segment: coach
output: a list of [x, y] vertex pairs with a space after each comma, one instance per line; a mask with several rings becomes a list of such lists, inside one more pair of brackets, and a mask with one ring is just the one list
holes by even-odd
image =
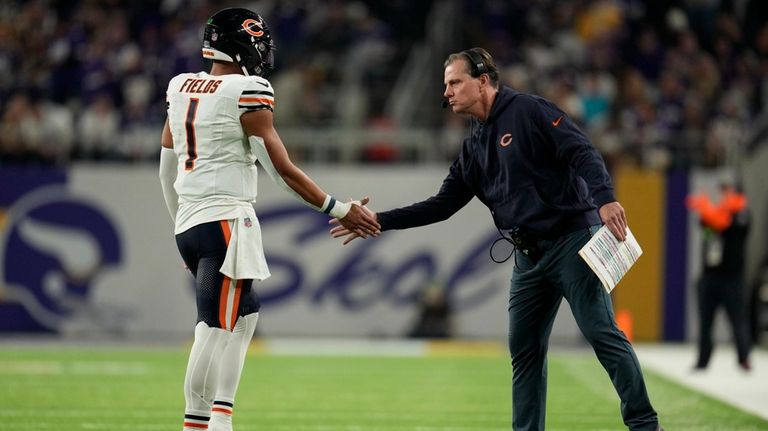
[[[545, 99], [499, 86], [497, 68], [490, 54], [480, 47], [449, 55], [444, 65], [445, 103], [454, 113], [472, 116], [470, 133], [437, 194], [421, 202], [376, 214], [382, 231], [417, 227], [445, 220], [467, 204], [475, 196], [489, 208], [500, 234], [515, 245], [515, 266], [512, 277], [509, 304], [509, 346], [513, 369], [513, 430], [544, 430], [547, 382], [546, 361], [549, 337], [561, 300], [566, 299], [581, 330], [608, 374], [621, 400], [623, 421], [630, 430], [647, 431], [661, 430], [656, 413], [650, 403], [641, 369], [631, 345], [615, 323], [611, 300], [598, 279], [576, 253], [603, 222], [620, 241], [626, 238], [626, 218], [622, 206], [616, 201], [611, 180], [600, 155], [586, 137], [561, 109]], [[344, 244], [356, 238], [355, 234], [338, 225], [331, 230], [333, 237], [345, 237]]]

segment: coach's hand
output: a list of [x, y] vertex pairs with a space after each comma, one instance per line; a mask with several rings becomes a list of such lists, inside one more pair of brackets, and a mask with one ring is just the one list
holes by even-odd
[[366, 232], [349, 224], [347, 219], [353, 211], [359, 211], [364, 219], [369, 223], [368, 226], [376, 227], [373, 231], [369, 227], [367, 231], [371, 236], [378, 236], [380, 233], [380, 226], [375, 213], [365, 206], [370, 200], [367, 196], [360, 201], [352, 201], [352, 208], [347, 216], [341, 219], [332, 219], [328, 222], [334, 227], [329, 231], [333, 238], [345, 237], [342, 245], [345, 245], [357, 238], [367, 238]]
[[332, 219], [330, 223], [340, 225], [333, 229], [341, 229], [351, 236], [343, 243], [345, 244], [357, 237], [367, 238], [369, 236], [378, 236], [380, 233], [380, 227], [375, 214], [364, 206], [370, 201], [369, 197], [365, 197], [361, 200], [350, 200], [351, 207], [346, 216], [340, 219]]
[[627, 221], [624, 209], [618, 202], [614, 201], [603, 205], [599, 209], [599, 215], [608, 228], [619, 241], [624, 241], [626, 237]]

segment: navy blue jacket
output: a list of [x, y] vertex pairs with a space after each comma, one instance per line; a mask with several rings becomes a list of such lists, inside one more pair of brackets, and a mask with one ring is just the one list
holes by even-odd
[[507, 87], [502, 87], [496, 96], [489, 116], [484, 123], [472, 118], [470, 133], [463, 143], [461, 153], [453, 163], [438, 193], [427, 199], [409, 206], [377, 213], [382, 230], [403, 229], [435, 223], [446, 219], [463, 207], [475, 196], [490, 209], [496, 226], [503, 230], [518, 227], [544, 238], [553, 238], [578, 229], [601, 223], [597, 208], [615, 200], [612, 183], [601, 156], [587, 138], [568, 116], [554, 104], [541, 97], [517, 92]]

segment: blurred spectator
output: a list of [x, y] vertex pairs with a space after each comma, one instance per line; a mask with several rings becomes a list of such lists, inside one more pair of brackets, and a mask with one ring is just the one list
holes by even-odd
[[682, 129], [684, 125], [683, 120], [683, 114], [685, 98], [685, 88], [680, 75], [674, 71], [666, 70], [660, 78], [659, 85], [659, 96], [656, 102], [657, 108], [657, 114], [656, 125], [663, 140], [669, 135]]
[[685, 86], [681, 89], [687, 93], [695, 93], [701, 100], [705, 106], [710, 106], [713, 101], [715, 101], [721, 89], [721, 74], [712, 56], [707, 54], [703, 54], [696, 57], [690, 67], [690, 76], [694, 78], [689, 81], [691, 87], [689, 91]]
[[14, 162], [21, 162], [25, 160], [29, 157], [31, 149], [26, 147], [26, 142], [28, 141], [29, 121], [31, 114], [31, 108], [29, 98], [24, 94], [18, 93], [11, 96], [7, 103], [0, 124], [0, 147], [2, 151], [3, 160]]
[[[258, 10], [274, 24], [278, 63], [274, 82], [281, 125], [290, 127], [359, 129], [389, 116], [390, 97], [415, 89], [396, 85], [409, 72], [402, 67], [415, 49], [437, 50], [485, 46], [495, 52], [502, 77], [516, 88], [550, 97], [590, 131], [608, 134], [595, 139], [617, 164], [626, 162], [654, 169], [728, 163], [736, 147], [723, 139], [724, 128], [741, 136], [768, 100], [768, 25], [765, 21], [766, 2], [760, 0], [687, 2], [653, 2], [606, 0], [577, 0], [529, 2], [524, 0], [460, 1], [453, 13], [457, 31], [440, 35], [443, 47], [429, 45], [427, 28], [444, 28], [443, 24], [429, 26], [433, 11], [446, 4], [432, 1], [316, 0], [259, 1]], [[124, 0], [29, 1], [11, 0], [0, 5], [0, 118], [9, 134], [0, 138], [1, 160], [61, 162], [82, 157], [154, 162], [157, 150], [148, 142], [153, 133], [158, 137], [165, 106], [164, 90], [170, 78], [181, 71], [208, 69], [200, 54], [201, 21], [219, 8], [239, 5], [233, 1], [200, 0], [193, 2], [167, 0], [135, 3]], [[437, 106], [425, 106], [411, 124], [430, 124], [438, 137], [444, 125]], [[118, 125], [109, 145], [104, 134], [116, 116]], [[109, 117], [104, 125], [92, 124], [96, 113]], [[702, 142], [700, 122], [711, 123]], [[452, 159], [456, 155], [444, 150], [443, 157]], [[706, 157], [695, 151], [706, 146]], [[701, 102], [703, 109], [689, 106]]]
[[37, 96], [32, 97], [28, 94], [22, 93], [15, 93], [9, 100], [6, 109], [0, 122], [0, 158], [7, 161], [16, 162], [28, 162], [32, 161], [52, 164], [67, 161], [74, 137], [74, 132], [71, 126], [72, 122], [70, 111], [52, 102], [47, 101]]
[[124, 102], [120, 128], [118, 143], [114, 153], [124, 160], [139, 161], [148, 157], [156, 159], [158, 155], [157, 130], [164, 125], [163, 112], [152, 109], [153, 104], [151, 99], [154, 88], [153, 84], [146, 76], [137, 74], [123, 80], [123, 86]]
[[48, 100], [41, 99], [38, 103], [39, 115], [40, 122], [38, 127], [41, 134], [41, 140], [36, 150], [45, 162], [56, 164], [66, 163], [70, 158], [76, 136], [74, 121], [72, 110], [67, 107]]
[[591, 131], [604, 127], [615, 95], [615, 83], [609, 74], [592, 70], [585, 73], [582, 77], [579, 87], [579, 96], [581, 100], [583, 115], [583, 121], [586, 127]]
[[658, 140], [658, 134], [654, 126], [656, 120], [655, 111], [651, 101], [651, 92], [645, 79], [637, 70], [630, 68], [623, 71], [619, 83], [619, 98], [616, 105], [618, 120], [617, 126], [621, 132], [622, 151], [628, 161], [640, 166], [650, 163], [647, 156], [656, 151]]
[[696, 94], [691, 94], [683, 101], [682, 121], [683, 127], [678, 128], [674, 133], [670, 135], [669, 140], [666, 145], [670, 153], [670, 167], [674, 169], [688, 169], [696, 165], [703, 165], [705, 158], [705, 135], [705, 130], [707, 126], [708, 110], [706, 103]]
[[624, 12], [619, 3], [613, 0], [596, 0], [589, 3], [587, 7], [576, 16], [575, 29], [580, 38], [587, 45], [588, 59], [590, 66], [602, 69], [609, 69], [616, 66], [615, 62], [620, 58], [619, 49], [625, 27]]
[[582, 123], [584, 120], [584, 107], [582, 101], [576, 92], [571, 78], [565, 73], [560, 73], [555, 75], [547, 91], [541, 95], [550, 100], [562, 109], [575, 121]]
[[733, 166], [740, 162], [737, 158], [746, 137], [746, 131], [743, 125], [747, 119], [747, 113], [743, 102], [739, 101], [740, 95], [736, 93], [730, 93], [721, 99], [717, 108], [715, 116], [709, 123], [705, 138], [704, 157], [700, 164], [712, 167], [727, 164]]
[[277, 73], [272, 81], [277, 101], [275, 109], [281, 114], [276, 119], [276, 124], [285, 127], [315, 127], [331, 122], [333, 112], [328, 108], [334, 104], [332, 87], [328, 84], [329, 63], [333, 61], [327, 56], [318, 55], [313, 59], [295, 66], [282, 73]]
[[649, 26], [643, 26], [636, 36], [633, 45], [629, 51], [626, 58], [628, 64], [640, 71], [646, 79], [653, 81], [657, 80], [661, 71], [665, 55], [665, 50], [654, 28]]
[[117, 147], [119, 136], [120, 113], [116, 109], [112, 100], [108, 94], [101, 94], [90, 104], [84, 108], [78, 124], [79, 144], [75, 149], [75, 158], [96, 160], [107, 159], [117, 159]]

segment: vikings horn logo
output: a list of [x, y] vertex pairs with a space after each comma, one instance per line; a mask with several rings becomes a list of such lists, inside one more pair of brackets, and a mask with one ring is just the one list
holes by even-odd
[[120, 235], [113, 223], [98, 206], [87, 200], [75, 197], [62, 185], [52, 185], [36, 189], [14, 203], [3, 233], [0, 237], [0, 285], [6, 286], [3, 294], [4, 312], [16, 312], [19, 304], [26, 310], [23, 317], [33, 321], [16, 323], [26, 328], [56, 332], [71, 326], [75, 320], [99, 327], [112, 326], [108, 321], [116, 316], [115, 310], [103, 314], [91, 305], [94, 289], [105, 273], [119, 265], [123, 259]]
[[243, 29], [249, 34], [255, 37], [260, 37], [264, 35], [263, 26], [263, 22], [248, 18], [242, 24]]

